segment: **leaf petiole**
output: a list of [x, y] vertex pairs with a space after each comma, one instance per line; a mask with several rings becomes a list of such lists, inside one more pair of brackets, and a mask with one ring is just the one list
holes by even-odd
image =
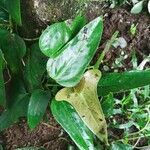
[[105, 54], [108, 52], [112, 45], [115, 41], [119, 33], [119, 31], [116, 31], [112, 36], [110, 40], [108, 40], [108, 42], [106, 44], [105, 48], [101, 54], [100, 54], [98, 59], [94, 66], [94, 69], [99, 69], [99, 67], [101, 63], [104, 58]]

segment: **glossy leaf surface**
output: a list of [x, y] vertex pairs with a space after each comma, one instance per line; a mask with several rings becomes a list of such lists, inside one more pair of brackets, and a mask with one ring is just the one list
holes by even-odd
[[70, 87], [72, 87], [79, 83], [86, 69], [93, 57], [100, 42], [103, 30], [103, 22], [101, 17], [98, 17], [82, 28], [80, 32], [78, 33], [76, 37], [71, 40], [68, 44], [63, 47], [63, 51], [60, 55], [55, 58], [50, 58], [47, 64], [47, 69], [49, 76], [55, 80], [56, 80], [56, 82], [63, 86]]
[[127, 90], [144, 86], [150, 84], [150, 69], [143, 71], [132, 71], [120, 73], [110, 73], [102, 75], [102, 77], [98, 84], [98, 95], [100, 96], [104, 96], [110, 93], [111, 92], [119, 92]]
[[59, 102], [55, 100], [53, 100], [50, 107], [51, 107], [52, 112], [55, 118], [58, 122], [66, 131], [67, 132], [78, 147], [81, 150], [100, 150], [96, 148], [94, 142], [94, 137], [92, 133], [86, 126], [81, 119], [72, 106], [68, 103], [64, 101]]
[[42, 77], [44, 73], [45, 71], [46, 73], [46, 65], [47, 59], [40, 51], [38, 44], [34, 44], [29, 50], [27, 55], [28, 55], [25, 61], [25, 69], [24, 73], [25, 79], [27, 83], [29, 90], [32, 90], [37, 88], [41, 88], [42, 86]]
[[66, 101], [70, 103], [75, 109], [83, 121], [89, 128], [100, 140], [106, 144], [108, 144], [107, 135], [107, 125], [105, 119], [105, 115], [104, 117], [103, 111], [100, 104], [97, 93], [97, 85], [101, 76], [101, 72], [99, 70], [95, 69], [94, 70], [90, 70], [85, 73], [83, 78], [79, 84], [76, 87], [72, 88], [65, 88], [59, 91], [56, 95], [55, 99], [59, 101]]
[[69, 20], [62, 22], [56, 23], [50, 26], [48, 26], [42, 34], [40, 38], [39, 43], [40, 48], [43, 53], [44, 54], [49, 57], [56, 57], [58, 52], [59, 54], [62, 50], [60, 49], [72, 38], [74, 34], [80, 30], [84, 25], [84, 18], [79, 16], [73, 20], [75, 21]]
[[142, 0], [140, 1], [134, 5], [132, 9], [131, 8], [131, 13], [134, 14], [138, 14], [142, 11], [143, 7], [143, 5], [144, 1]]
[[21, 60], [25, 54], [26, 52], [26, 46], [22, 38], [21, 39], [18, 35], [14, 34], [10, 34], [8, 31], [2, 30], [0, 30], [0, 37], [2, 37], [2, 39], [0, 41], [0, 47], [2, 50], [4, 54], [6, 60], [8, 64], [8, 65], [13, 73], [14, 73], [18, 72], [21, 67]]
[[49, 92], [46, 92], [42, 90], [38, 89], [39, 90], [36, 90], [32, 93], [29, 104], [28, 109], [28, 123], [30, 128], [35, 128], [37, 125], [41, 120], [45, 112], [48, 105], [48, 103], [50, 100], [50, 96]]

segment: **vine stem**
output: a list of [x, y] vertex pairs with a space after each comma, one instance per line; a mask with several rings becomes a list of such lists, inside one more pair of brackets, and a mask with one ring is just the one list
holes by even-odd
[[94, 69], [99, 69], [99, 67], [101, 63], [104, 58], [106, 53], [108, 52], [112, 45], [115, 41], [119, 33], [119, 31], [116, 31], [112, 36], [110, 40], [107, 41], [109, 42], [107, 42], [105, 47], [103, 51], [99, 56], [97, 61], [94, 66]]

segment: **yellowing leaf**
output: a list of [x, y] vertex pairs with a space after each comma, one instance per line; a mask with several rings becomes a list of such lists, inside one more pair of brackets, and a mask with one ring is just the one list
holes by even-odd
[[73, 106], [89, 129], [102, 141], [107, 144], [108, 144], [107, 133], [107, 126], [103, 112], [98, 98], [97, 91], [97, 85], [101, 76], [101, 72], [99, 70], [95, 69], [94, 69], [86, 72], [80, 83], [75, 87], [71, 88], [65, 88], [61, 90], [57, 93], [55, 98], [59, 101], [63, 101], [63, 100], [68, 102]]

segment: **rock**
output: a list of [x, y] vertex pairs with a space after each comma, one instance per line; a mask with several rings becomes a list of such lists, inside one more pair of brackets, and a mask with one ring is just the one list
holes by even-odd
[[96, 0], [30, 0], [26, 1], [22, 0], [21, 5], [22, 15], [23, 25], [20, 29], [20, 33], [23, 34], [21, 35], [27, 38], [33, 38], [39, 36], [41, 32], [41, 30], [46, 28], [46, 26], [52, 23], [65, 20], [70, 18], [74, 18], [76, 15], [81, 13], [85, 15], [88, 19], [89, 20], [91, 20], [100, 15], [103, 14], [103, 10], [104, 4], [102, 5], [103, 2], [102, 3], [103, 0], [100, 1]]

